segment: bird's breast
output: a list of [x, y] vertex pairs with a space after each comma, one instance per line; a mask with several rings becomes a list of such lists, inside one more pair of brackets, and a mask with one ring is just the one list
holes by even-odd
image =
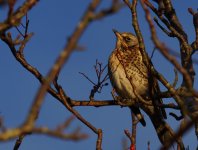
[[[109, 59], [108, 65], [108, 69], [110, 80], [112, 85], [115, 89], [118, 95], [122, 97], [123, 98], [136, 98], [136, 93], [140, 95], [146, 95], [148, 91], [148, 81], [146, 77], [145, 79], [145, 74], [140, 71], [135, 65], [132, 65], [132, 63], [127, 63], [124, 61], [120, 62], [120, 60], [114, 51], [110, 56]], [[121, 63], [124, 62], [124, 64]]]

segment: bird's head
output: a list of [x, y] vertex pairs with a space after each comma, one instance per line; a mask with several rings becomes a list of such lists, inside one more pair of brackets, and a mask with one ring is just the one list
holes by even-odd
[[113, 31], [115, 34], [117, 38], [116, 48], [129, 48], [138, 47], [139, 45], [137, 37], [131, 33], [127, 32], [125, 32], [121, 33], [114, 29], [113, 30]]

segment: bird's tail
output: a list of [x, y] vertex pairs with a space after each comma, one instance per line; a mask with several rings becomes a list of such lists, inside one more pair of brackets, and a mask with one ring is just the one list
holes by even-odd
[[131, 111], [136, 117], [142, 125], [142, 126], [146, 126], [146, 123], [142, 114], [141, 113], [139, 108], [135, 106], [130, 106], [130, 109]]

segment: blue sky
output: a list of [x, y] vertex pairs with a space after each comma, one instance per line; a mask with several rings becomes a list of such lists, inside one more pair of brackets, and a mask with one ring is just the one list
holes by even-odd
[[[28, 14], [30, 21], [29, 31], [34, 33], [34, 35], [26, 47], [24, 53], [28, 62], [39, 70], [44, 75], [46, 74], [63, 48], [66, 42], [68, 37], [73, 31], [78, 22], [90, 1], [90, 0], [79, 1], [79, 0], [61, 1], [55, 3], [54, 1], [41, 1]], [[131, 15], [129, 9], [125, 8], [118, 13], [95, 22], [91, 23], [89, 27], [81, 38], [79, 44], [87, 48], [82, 52], [74, 52], [65, 65], [60, 75], [59, 80], [67, 95], [74, 99], [88, 99], [92, 85], [85, 79], [77, 72], [85, 72], [91, 79], [96, 80], [93, 67], [96, 58], [105, 65], [111, 52], [115, 46], [115, 36], [112, 31], [112, 27], [122, 32], [127, 31], [134, 32], [131, 23]], [[0, 112], [1, 117], [3, 117], [5, 126], [11, 128], [18, 126], [22, 123], [27, 115], [35, 94], [39, 86], [39, 82], [17, 62], [12, 55], [8, 47], [0, 40], [1, 51], [0, 60], [1, 75], [0, 78], [0, 95], [1, 99]], [[103, 150], [109, 150], [111, 149], [118, 150], [122, 149], [122, 140], [125, 136], [124, 129], [131, 129], [131, 120], [128, 108], [121, 108], [116, 106], [98, 108], [90, 107], [81, 107], [75, 108], [89, 121], [96, 127], [103, 129]], [[23, 150], [45, 149], [52, 150], [57, 149], [61, 150], [66, 149], [91, 150], [95, 149], [96, 135], [89, 129], [76, 119], [68, 130], [68, 132], [77, 127], [81, 127], [82, 132], [89, 134], [89, 139], [79, 142], [65, 141], [41, 135], [30, 135], [25, 138], [20, 149]], [[47, 94], [38, 119], [36, 124], [48, 126], [50, 128], [55, 128], [58, 124], [62, 122], [71, 115], [58, 101], [54, 99], [51, 95]], [[189, 36], [190, 43], [195, 39], [194, 28], [192, 22], [192, 16], [188, 13], [187, 8], [191, 7], [195, 10], [198, 6], [196, 0], [179, 0], [181, 1], [173, 0], [174, 5], [181, 22], [185, 30]], [[151, 149], [157, 149], [160, 144], [151, 123], [145, 113], [147, 124], [145, 128], [138, 124], [137, 133], [137, 149], [146, 149], [148, 140], [151, 144]], [[157, 52], [156, 52], [152, 61], [159, 72], [161, 72], [171, 83], [174, 79], [174, 75], [173, 66], [169, 63]], [[139, 13], [139, 22], [146, 46], [147, 52], [151, 54], [153, 47], [150, 37], [149, 29], [144, 17], [144, 13], [139, 5], [138, 7]], [[169, 38], [158, 29], [157, 31], [160, 39], [176, 52], [179, 51], [177, 39]], [[189, 145], [191, 150], [195, 149], [196, 145], [196, 139], [193, 129], [184, 136], [184, 144]], [[112, 99], [111, 94], [111, 85], [104, 88], [101, 94], [96, 94], [95, 99]], [[9, 150], [13, 148], [15, 140], [0, 143], [0, 149]], [[170, 116], [168, 121], [175, 130], [179, 123]], [[6, 7], [0, 11], [0, 21], [5, 20]], [[102, 2], [100, 8], [108, 7], [111, 1], [107, 0]], [[17, 34], [16, 30], [12, 29], [13, 36]], [[197, 89], [197, 80], [194, 81]], [[165, 100], [165, 102], [170, 102], [173, 100]], [[180, 77], [179, 84], [183, 78]], [[197, 70], [197, 64], [194, 69]], [[18, 4], [23, 2], [21, 0]], [[161, 85], [163, 91], [164, 89]]]

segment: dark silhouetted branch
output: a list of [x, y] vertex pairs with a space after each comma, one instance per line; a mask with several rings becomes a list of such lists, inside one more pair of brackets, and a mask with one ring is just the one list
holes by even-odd
[[193, 21], [195, 32], [196, 37], [195, 35], [195, 40], [191, 45], [191, 46], [193, 49], [192, 55], [193, 54], [198, 50], [198, 12], [194, 12], [192, 8], [190, 8], [188, 9], [189, 13], [193, 16]]
[[78, 72], [82, 75], [91, 83], [93, 84], [93, 88], [91, 90], [90, 95], [89, 97], [90, 101], [94, 100], [95, 93], [98, 93], [96, 92], [100, 93], [103, 87], [108, 85], [108, 83], [104, 83], [109, 79], [108, 73], [106, 73], [106, 75], [102, 78], [103, 75], [107, 67], [107, 66], [106, 64], [103, 68], [102, 65], [103, 64], [97, 61], [99, 60], [96, 60], [96, 64], [94, 65], [95, 73], [96, 71], [97, 80], [96, 82], [92, 81], [87, 75], [81, 72]]
[[14, 149], [12, 150], [18, 150], [21, 144], [22, 144], [23, 138], [26, 136], [24, 135], [20, 135], [16, 141], [14, 147]]
[[175, 113], [171, 112], [168, 114], [173, 117], [178, 121], [184, 118], [183, 117], [181, 114], [181, 116], [177, 116]]

